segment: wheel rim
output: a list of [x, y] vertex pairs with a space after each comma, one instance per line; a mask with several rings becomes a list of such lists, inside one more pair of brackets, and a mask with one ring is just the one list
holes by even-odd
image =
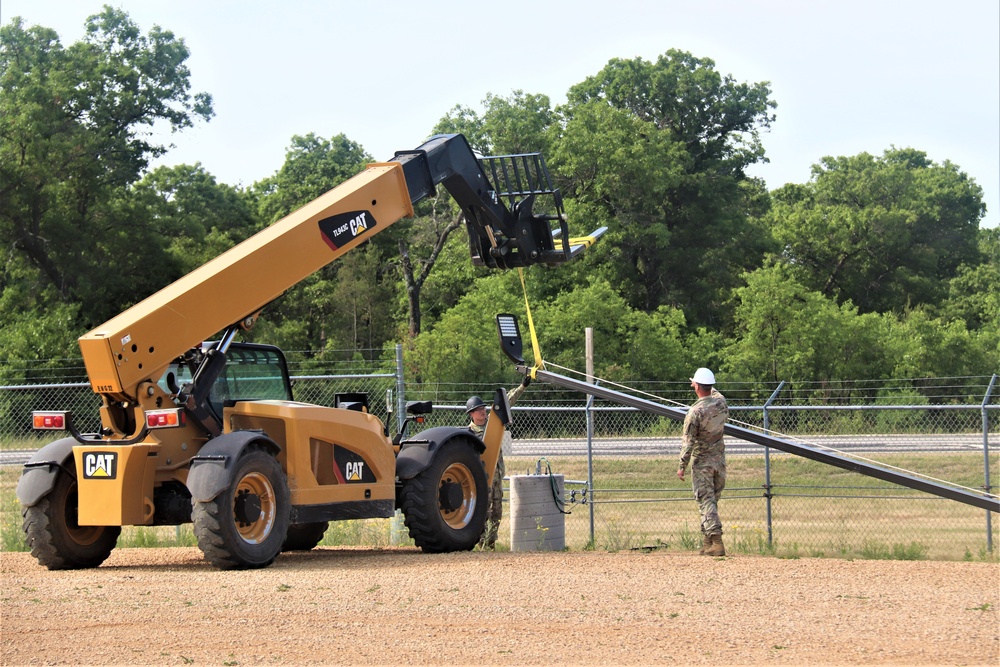
[[69, 488], [64, 505], [65, 511], [65, 524], [67, 533], [74, 543], [80, 546], [90, 546], [97, 542], [101, 537], [104, 530], [104, 526], [79, 526], [78, 521], [78, 486], [74, 481]]
[[455, 485], [461, 489], [462, 502], [454, 509], [440, 508], [441, 515], [445, 522], [453, 529], [461, 529], [468, 525], [472, 518], [476, 505], [477, 497], [475, 479], [470, 469], [464, 465], [455, 462], [445, 470], [441, 478], [440, 487], [442, 489], [449, 485]]
[[[233, 500], [234, 518], [239, 535], [246, 543], [257, 544], [265, 540], [270, 533], [276, 520], [277, 506], [274, 488], [268, 478], [263, 474], [255, 472], [246, 475], [239, 481]], [[256, 509], [259, 504], [259, 513], [255, 512], [255, 516], [246, 517], [245, 521], [240, 519], [245, 513], [247, 505]]]

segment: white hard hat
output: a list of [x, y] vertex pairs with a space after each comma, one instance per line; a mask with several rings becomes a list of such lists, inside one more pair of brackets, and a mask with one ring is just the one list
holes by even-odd
[[702, 367], [697, 369], [694, 375], [691, 379], [692, 381], [702, 385], [714, 385], [716, 381], [713, 372], [707, 368]]

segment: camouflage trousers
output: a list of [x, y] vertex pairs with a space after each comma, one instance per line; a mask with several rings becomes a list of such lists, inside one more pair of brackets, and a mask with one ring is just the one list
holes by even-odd
[[695, 498], [698, 504], [701, 518], [701, 530], [704, 535], [722, 534], [722, 524], [718, 512], [718, 501], [726, 484], [726, 466], [724, 461], [692, 465], [692, 485]]
[[505, 474], [505, 467], [502, 450], [498, 458], [497, 465], [492, 484], [487, 497], [486, 525], [479, 544], [481, 549], [493, 550], [498, 536], [499, 525], [502, 519], [503, 507], [503, 481]]

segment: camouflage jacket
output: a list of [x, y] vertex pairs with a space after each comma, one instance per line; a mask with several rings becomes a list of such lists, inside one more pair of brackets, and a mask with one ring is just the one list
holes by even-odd
[[728, 417], [728, 407], [724, 396], [713, 388], [710, 395], [699, 399], [687, 412], [683, 427], [683, 444], [680, 456], [680, 469], [686, 469], [689, 462], [693, 459], [693, 465], [719, 458], [724, 463], [724, 450], [723, 429]]

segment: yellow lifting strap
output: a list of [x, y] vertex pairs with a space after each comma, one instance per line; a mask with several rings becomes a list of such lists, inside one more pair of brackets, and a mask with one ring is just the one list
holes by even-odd
[[532, 379], [535, 379], [535, 371], [540, 368], [544, 368], [544, 363], [541, 358], [540, 349], [537, 338], [536, 332], [531, 314], [526, 288], [523, 269], [522, 267], [518, 267], [518, 271], [521, 282], [525, 300], [525, 304], [527, 319], [534, 356], [535, 364], [529, 374]]
[[582, 245], [588, 248], [596, 242], [597, 238], [594, 236], [582, 236], [580, 237], [572, 237], [567, 240], [571, 248], [572, 247], [578, 245]]

